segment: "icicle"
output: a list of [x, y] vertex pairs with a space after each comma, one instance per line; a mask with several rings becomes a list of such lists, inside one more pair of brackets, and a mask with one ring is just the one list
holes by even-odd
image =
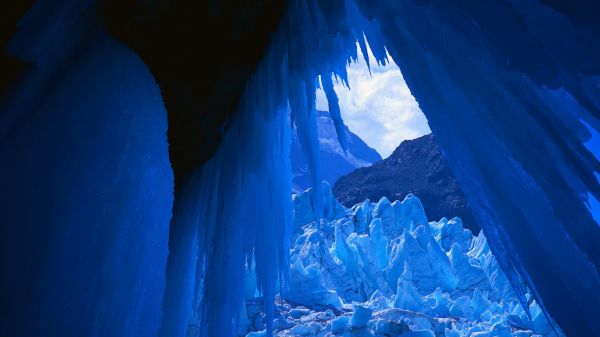
[[[586, 109], [585, 118], [598, 120], [597, 104], [580, 90], [583, 74], [598, 74], [599, 69], [586, 68], [590, 60], [600, 54], [600, 46], [589, 35], [558, 14], [537, 3], [510, 1], [510, 5], [500, 2], [483, 7], [475, 2], [458, 6], [440, 2], [424, 7], [415, 3], [387, 1], [374, 10], [368, 1], [358, 1], [360, 7], [378, 22], [388, 51], [402, 70], [407, 83], [426, 116], [478, 220], [489, 239], [490, 247], [524, 303], [519, 279], [523, 279], [536, 296], [536, 301], [543, 299], [545, 306], [567, 334], [580, 335], [594, 334], [593, 318], [600, 304], [597, 290], [600, 286], [597, 269], [600, 264], [600, 252], [596, 243], [600, 238], [600, 229], [591, 218], [580, 198], [582, 190], [594, 191], [592, 163], [581, 146], [581, 142], [563, 122], [565, 115], [558, 115], [537, 93], [539, 83], [554, 87], [560, 82]], [[587, 39], [590, 53], [561, 53], [554, 47], [562, 43], [571, 44], [577, 39]], [[561, 35], [547, 34], [549, 28], [562, 27]], [[503, 16], [503, 25], [498, 25], [498, 16]], [[380, 49], [372, 46], [375, 56]], [[370, 43], [373, 35], [366, 33]], [[376, 11], [385, 7], [386, 13]], [[461, 15], [470, 19], [460, 21]], [[564, 306], [574, 309], [565, 312]]]
[[[505, 2], [492, 2], [493, 11], [476, 2], [453, 4], [443, 2], [419, 3], [382, 0], [376, 4], [366, 0], [346, 0], [341, 7], [317, 0], [292, 0], [268, 56], [247, 86], [242, 105], [226, 134], [224, 143], [212, 165], [221, 175], [217, 192], [211, 197], [219, 202], [212, 230], [202, 229], [199, 235], [200, 261], [206, 261], [204, 289], [200, 310], [209, 336], [231, 336], [242, 295], [234, 285], [244, 267], [244, 256], [252, 249], [256, 257], [257, 282], [264, 299], [267, 318], [272, 318], [276, 279], [285, 287], [287, 259], [287, 229], [280, 228], [290, 220], [291, 206], [282, 201], [289, 197], [289, 172], [285, 146], [289, 122], [295, 127], [308, 160], [315, 190], [313, 204], [315, 212], [322, 210], [318, 141], [315, 119], [315, 80], [320, 75], [341, 146], [345, 148], [343, 125], [331, 76], [348, 86], [346, 64], [357, 58], [357, 42], [370, 69], [369, 46], [377, 63], [386, 65], [388, 53], [400, 67], [409, 86], [424, 112], [488, 239], [489, 245], [527, 311], [524, 281], [545, 312], [549, 312], [569, 334], [590, 335], [593, 319], [600, 306], [600, 296], [589, 289], [600, 289], [600, 280], [596, 269], [600, 264], [600, 229], [590, 216], [580, 197], [582, 192], [600, 193], [593, 172], [597, 166], [583, 146], [580, 132], [573, 121], [577, 116], [596, 128], [599, 124], [600, 98], [596, 77], [599, 71], [589, 61], [598, 55], [598, 43], [589, 33], [537, 2], [508, 1], [515, 11], [509, 11]], [[552, 109], [538, 89], [543, 85], [556, 88], [558, 82], [582, 107], [571, 116]], [[570, 55], [555, 48], [556, 42], [565, 40], [579, 52]], [[564, 35], [543, 33], [554, 25], [564, 28]], [[543, 22], [529, 11], [529, 6], [546, 14]], [[506, 19], [506, 26], [499, 26], [492, 16], [498, 13]], [[575, 41], [585, 41], [589, 48], [585, 53]], [[274, 211], [274, 216], [260, 222], [255, 219]], [[538, 58], [546, 63], [542, 65], [529, 61]], [[272, 326], [267, 322], [267, 335], [272, 334]], [[228, 244], [236, 246], [224, 253]], [[519, 48], [507, 42], [512, 39]]]
[[292, 112], [295, 117], [295, 125], [297, 129], [299, 140], [303, 150], [308, 159], [309, 167], [312, 177], [313, 187], [315, 190], [313, 203], [315, 210], [316, 219], [322, 219], [322, 195], [320, 185], [320, 172], [319, 149], [316, 118], [315, 99], [315, 87], [311, 82], [297, 81], [290, 94], [290, 104]]
[[331, 74], [325, 74], [321, 76], [321, 80], [323, 84], [323, 88], [327, 98], [329, 111], [331, 117], [334, 123], [336, 130], [339, 142], [341, 146], [346, 154], [347, 148], [347, 140], [346, 127], [344, 124], [342, 119], [337, 95], [334, 90], [333, 85], [331, 78]]
[[363, 37], [359, 38], [358, 41], [359, 46], [365, 62], [366, 62], [367, 67], [370, 75], [372, 75], [371, 71], [370, 62], [367, 44], [366, 43], [366, 38], [363, 33]]

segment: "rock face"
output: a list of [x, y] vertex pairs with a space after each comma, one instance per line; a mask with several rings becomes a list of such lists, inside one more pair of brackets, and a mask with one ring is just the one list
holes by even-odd
[[[320, 155], [320, 159], [322, 170], [322, 180], [328, 181], [330, 184], [334, 184], [338, 178], [353, 171], [358, 168], [368, 166], [382, 159], [375, 149], [368, 146], [362, 139], [352, 132], [346, 127], [348, 146], [345, 154], [339, 143], [334, 124], [327, 111], [317, 111], [317, 121]], [[294, 192], [299, 193], [312, 186], [311, 176], [307, 165], [307, 161], [295, 131], [293, 135], [290, 157], [291, 157], [293, 180], [293, 188]]]
[[423, 204], [431, 220], [438, 220], [445, 216], [456, 216], [462, 218], [466, 227], [478, 233], [479, 228], [471, 212], [468, 208], [465, 196], [448, 166], [439, 148], [433, 135], [429, 134], [413, 140], [403, 141], [389, 158], [379, 161], [368, 167], [360, 168], [347, 175], [340, 177], [334, 185], [333, 192], [336, 198], [344, 205], [348, 207], [368, 199], [375, 201], [383, 197], [401, 200], [410, 193], [418, 197]]
[[[528, 317], [490, 251], [483, 233], [474, 236], [470, 230], [464, 229], [460, 218], [428, 223], [422, 204], [418, 198], [410, 194], [402, 201], [390, 202], [385, 196], [376, 203], [366, 201], [348, 209], [339, 204], [331, 195], [330, 185], [324, 182], [322, 191], [324, 200], [320, 231], [316, 230], [315, 207], [307, 201], [314, 192], [310, 189], [294, 197], [295, 214], [294, 231], [290, 253], [290, 276], [287, 290], [278, 297], [274, 320], [275, 336], [343, 336], [347, 337], [438, 336], [454, 337], [467, 336], [509, 337], [526, 336], [555, 336], [535, 300], [528, 308], [532, 315]], [[255, 282], [250, 273], [246, 278], [246, 307], [241, 314], [240, 336], [264, 336], [265, 323]]]

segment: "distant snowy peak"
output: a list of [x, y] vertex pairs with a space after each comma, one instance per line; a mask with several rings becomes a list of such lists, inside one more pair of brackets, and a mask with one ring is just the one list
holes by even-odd
[[[377, 161], [382, 159], [378, 152], [374, 149], [370, 147], [358, 136], [351, 131], [346, 127], [345, 129], [348, 147], [345, 153], [339, 143], [337, 134], [334, 123], [327, 111], [317, 111], [317, 121], [320, 155], [320, 159], [322, 170], [322, 180], [326, 180], [333, 185], [340, 176], [347, 174], [358, 168], [368, 166]], [[293, 188], [294, 192], [301, 192], [312, 185], [311, 178], [306, 159], [301, 147], [296, 133], [294, 131], [293, 135], [291, 151], [291, 157], [293, 180]]]
[[367, 166], [382, 159], [378, 152], [374, 149], [370, 147], [357, 135], [350, 131], [348, 127], [345, 128], [346, 136], [348, 143], [348, 150], [345, 154], [338, 140], [338, 136], [333, 121], [330, 117], [328, 112], [324, 111], [317, 111], [317, 122], [319, 138], [319, 143], [322, 151], [338, 155], [344, 158], [351, 163], [357, 168]]

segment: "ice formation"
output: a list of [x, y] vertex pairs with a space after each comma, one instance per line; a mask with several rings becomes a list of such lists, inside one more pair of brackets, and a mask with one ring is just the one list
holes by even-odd
[[[439, 137], [441, 146], [486, 236], [489, 246], [522, 306], [528, 312], [528, 290], [545, 314], [550, 314], [567, 333], [577, 335], [592, 335], [596, 332], [594, 320], [600, 306], [599, 248], [600, 229], [586, 206], [588, 192], [597, 197], [600, 193], [600, 185], [594, 175], [600, 168], [600, 162], [582, 145], [590, 136], [580, 119], [598, 128], [598, 65], [591, 60], [600, 54], [600, 45], [593, 34], [548, 7], [535, 2], [507, 1], [485, 6], [478, 1], [457, 5], [446, 2], [400, 2], [391, 0], [374, 3], [369, 1], [346, 1], [343, 6], [328, 6], [321, 2], [292, 2], [282, 32], [298, 34], [287, 38], [294, 55], [289, 55], [292, 113], [300, 130], [312, 126], [299, 115], [313, 116], [313, 79], [335, 73], [343, 82], [346, 74], [338, 56], [355, 57], [353, 41], [358, 41], [361, 48], [366, 48], [364, 37], [368, 42], [378, 63], [385, 61], [389, 54], [401, 68], [408, 85], [428, 119], [432, 131]], [[313, 183], [319, 182], [319, 166], [314, 157], [315, 143], [305, 140], [306, 153], [313, 161]], [[314, 204], [320, 205], [320, 185], [315, 183]], [[424, 229], [420, 229], [413, 241], [425, 240]], [[556, 28], [560, 27], [561, 34], [546, 34]], [[304, 85], [297, 83], [297, 74], [302, 74]], [[459, 264], [465, 257], [457, 255], [453, 260]], [[303, 135], [311, 137], [310, 128]], [[498, 14], [504, 18], [498, 25]], [[433, 275], [443, 274], [443, 268]], [[303, 27], [301, 34], [295, 27]]]
[[[262, 298], [266, 335], [272, 334], [275, 293], [309, 284], [347, 267], [354, 275], [328, 279], [315, 301], [325, 300], [336, 309], [339, 303], [329, 289], [339, 289], [338, 297], [366, 301], [394, 296], [398, 305], [427, 308], [429, 301], [419, 295], [432, 293], [442, 309], [472, 318], [497, 288], [501, 297], [511, 293], [533, 318], [550, 315], [568, 336], [595, 336], [600, 312], [600, 229], [588, 208], [588, 201], [600, 200], [599, 161], [584, 144], [592, 138], [588, 127], [600, 131], [600, 28], [597, 2], [556, 0], [437, 1], [357, 0], [290, 0], [266, 54], [243, 86], [240, 98], [236, 113], [221, 127], [223, 142], [212, 159], [179, 183], [173, 203], [173, 175], [169, 169], [165, 112], [156, 80], [140, 58], [105, 32], [98, 1], [39, 0], [7, 47], [11, 55], [31, 65], [3, 104], [0, 128], [0, 192], [2, 281], [2, 332], [7, 335], [151, 336], [176, 337], [189, 336], [232, 337], [243, 320], [244, 287], [240, 284], [248, 264], [255, 272], [256, 289]], [[354, 234], [328, 225], [338, 215], [326, 212], [320, 176], [314, 100], [316, 87], [322, 84], [336, 128], [343, 129], [330, 79], [346, 82], [346, 63], [356, 58], [356, 42], [365, 56], [368, 42], [377, 63], [392, 56], [424, 113], [487, 239], [467, 251], [459, 224], [426, 225], [417, 206], [407, 209], [384, 202], [356, 207], [356, 223], [349, 224]], [[307, 260], [298, 261], [303, 252], [295, 252], [290, 272], [289, 247], [293, 232], [289, 160], [290, 125], [295, 128], [312, 172], [315, 228], [302, 234]], [[331, 238], [336, 236], [332, 270], [325, 273], [309, 263]], [[336, 319], [332, 326], [341, 331], [350, 325], [361, 329], [372, 308], [355, 306], [356, 317]], [[372, 317], [384, 320], [375, 329], [406, 331], [403, 325], [386, 324], [399, 310], [371, 312]], [[414, 318], [420, 322], [408, 335], [431, 335], [430, 320]], [[504, 320], [493, 325], [491, 335], [508, 334]], [[385, 255], [377, 243], [399, 239]], [[455, 325], [447, 334], [458, 337], [464, 327]], [[492, 323], [496, 309], [479, 315]], [[310, 333], [314, 327], [297, 325], [297, 333]], [[481, 262], [473, 259], [475, 252], [486, 253]], [[483, 290], [471, 293], [471, 281]], [[157, 12], [164, 6], [148, 1]], [[191, 38], [188, 43], [202, 45], [203, 41]], [[429, 269], [412, 261], [436, 265]], [[381, 269], [392, 264], [389, 274]], [[488, 249], [496, 256], [492, 264]]]
[[[274, 331], [276, 336], [447, 336], [492, 336], [496, 337], [563, 336], [554, 332], [536, 302], [527, 294], [531, 318], [525, 312], [489, 248], [484, 233], [474, 236], [468, 229], [464, 229], [459, 218], [428, 222], [419, 199], [409, 194], [404, 201], [389, 202], [385, 197], [376, 203], [366, 201], [348, 210], [330, 197], [330, 186], [324, 182], [322, 190], [324, 195], [323, 213], [328, 213], [320, 232], [316, 231], [315, 218], [307, 215], [315, 212], [314, 207], [305, 201], [311, 197], [312, 189], [295, 196], [295, 233], [292, 238], [294, 243], [290, 250], [290, 287], [277, 298]], [[257, 336], [264, 329], [265, 323], [257, 292], [247, 292], [243, 323], [238, 331], [239, 336]], [[246, 276], [246, 289], [252, 289], [254, 283], [251, 273]]]
[[[80, 50], [80, 58], [61, 76], [55, 79], [39, 105], [33, 104], [31, 91], [23, 90], [13, 97], [12, 104], [0, 123], [0, 201], [0, 258], [2, 265], [0, 335], [5, 336], [152, 336], [160, 327], [162, 299], [165, 285], [164, 268], [167, 260], [169, 224], [173, 199], [173, 174], [170, 167], [166, 135], [167, 116], [158, 85], [141, 59], [124, 45], [104, 33], [95, 34], [95, 43]], [[34, 68], [24, 85], [27, 90], [43, 85], [43, 79], [50, 66]], [[26, 55], [34, 62], [41, 65], [60, 55], [43, 53], [44, 46], [35, 45], [39, 52]], [[63, 30], [69, 28], [58, 26], [55, 34], [73, 37]], [[12, 117], [19, 126], [18, 131], [9, 128]], [[17, 49], [23, 54], [30, 50]]]

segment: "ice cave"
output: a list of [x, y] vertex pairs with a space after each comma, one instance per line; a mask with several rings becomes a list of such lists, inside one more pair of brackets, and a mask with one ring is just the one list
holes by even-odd
[[[600, 336], [600, 206], [600, 1], [584, 0], [24, 0], [0, 2], [0, 337], [177, 337], [364, 336], [525, 337]], [[351, 117], [345, 90], [362, 93], [367, 89], [352, 82], [352, 64], [362, 63], [369, 78], [392, 63], [427, 124], [426, 131], [380, 151], [360, 128], [384, 137], [364, 120], [380, 120], [391, 134], [408, 136], [394, 106], [379, 111], [360, 99], [354, 105], [363, 120]], [[377, 90], [401, 83], [393, 78]]]

